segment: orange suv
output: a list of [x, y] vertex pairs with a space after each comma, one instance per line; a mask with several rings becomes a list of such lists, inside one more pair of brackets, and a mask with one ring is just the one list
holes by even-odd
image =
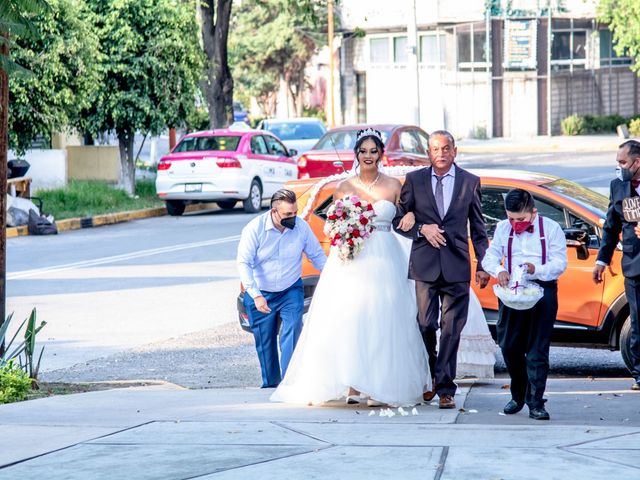
[[[625, 363], [630, 369], [630, 327], [629, 308], [624, 291], [620, 249], [615, 252], [610, 267], [605, 271], [603, 283], [596, 285], [592, 280], [592, 270], [600, 243], [603, 225], [609, 200], [604, 196], [573, 182], [549, 175], [522, 171], [489, 169], [477, 170], [469, 170], [481, 178], [483, 213], [488, 234], [491, 239], [497, 223], [506, 217], [503, 200], [506, 194], [511, 188], [522, 188], [532, 193], [539, 213], [558, 222], [564, 228], [568, 247], [568, 268], [559, 280], [559, 308], [552, 339], [555, 345], [574, 346], [620, 350]], [[319, 239], [325, 251], [329, 251], [329, 242], [323, 233], [323, 226], [337, 181], [322, 186], [305, 218]], [[492, 279], [490, 285], [484, 290], [472, 285], [483, 307], [490, 328], [495, 338], [495, 324], [497, 320], [497, 300], [491, 287], [496, 280]], [[288, 182], [286, 187], [296, 191], [301, 212], [306, 205], [315, 184], [324, 179], [309, 179]], [[305, 309], [309, 305], [320, 274], [304, 259], [302, 275], [305, 286]], [[250, 331], [242, 300], [242, 292], [238, 300], [239, 320], [243, 329]], [[477, 262], [471, 249], [473, 262]], [[400, 180], [404, 180], [404, 175], [398, 175]]]

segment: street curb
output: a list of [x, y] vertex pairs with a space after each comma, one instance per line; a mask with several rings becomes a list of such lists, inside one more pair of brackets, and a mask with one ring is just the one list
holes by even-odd
[[[55, 222], [59, 232], [89, 228], [126, 222], [133, 220], [163, 216], [167, 215], [167, 211], [165, 207], [156, 207], [146, 209], [105, 214], [88, 217], [64, 219]], [[8, 227], [6, 230], [6, 238], [11, 238], [30, 235], [26, 226]], [[204, 210], [219, 209], [215, 203], [203, 203], [199, 204], [189, 205], [185, 208], [185, 213], [196, 212]]]

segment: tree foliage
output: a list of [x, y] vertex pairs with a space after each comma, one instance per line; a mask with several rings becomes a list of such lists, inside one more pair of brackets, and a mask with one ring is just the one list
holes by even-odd
[[608, 23], [610, 29], [613, 33], [614, 49], [618, 55], [632, 57], [635, 61], [631, 69], [640, 75], [640, 2], [637, 0], [600, 0], [598, 7], [598, 19], [603, 22]]
[[104, 59], [102, 66], [103, 79], [91, 109], [85, 113], [85, 129], [95, 134], [106, 131], [115, 131], [119, 140], [121, 164], [121, 182], [127, 192], [133, 194], [135, 189], [134, 176], [135, 171], [133, 148], [134, 133], [139, 131], [156, 135], [168, 127], [180, 127], [194, 107], [197, 89], [202, 70], [202, 54], [198, 40], [194, 1], [156, 0], [92, 0], [96, 18], [96, 24]]
[[98, 38], [92, 28], [92, 14], [87, 8], [83, 0], [49, 0], [49, 8], [32, 17], [34, 34], [18, 38], [12, 51], [12, 58], [31, 73], [12, 75], [10, 79], [9, 138], [10, 146], [20, 153], [24, 152], [39, 135], [47, 136], [56, 131], [61, 131], [68, 126], [77, 127], [81, 122], [81, 112], [91, 104], [93, 94], [99, 86], [99, 62], [100, 58]]
[[261, 0], [244, 0], [232, 22], [232, 34], [229, 42], [233, 66], [233, 75], [240, 91], [244, 97], [256, 97], [265, 114], [273, 115], [274, 98], [278, 91], [280, 78], [283, 78], [294, 99], [299, 116], [302, 112], [302, 95], [305, 85], [305, 69], [308, 62], [316, 51], [326, 40], [326, 1], [312, 1], [272, 0], [268, 2]]

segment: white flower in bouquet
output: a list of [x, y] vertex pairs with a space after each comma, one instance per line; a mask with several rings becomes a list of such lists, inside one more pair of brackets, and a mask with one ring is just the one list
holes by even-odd
[[327, 218], [324, 229], [324, 233], [329, 237], [332, 247], [337, 248], [339, 256], [343, 261], [352, 260], [357, 254], [361, 252], [364, 246], [364, 240], [369, 237], [373, 228], [371, 220], [375, 215], [372, 205], [368, 202], [356, 196], [347, 196], [343, 198], [336, 200], [330, 207], [327, 213]]

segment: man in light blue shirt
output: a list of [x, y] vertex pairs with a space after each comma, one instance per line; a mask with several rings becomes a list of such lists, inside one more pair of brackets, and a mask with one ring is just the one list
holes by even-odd
[[[272, 196], [270, 211], [255, 218], [243, 229], [238, 249], [237, 260], [241, 281], [245, 289], [244, 302], [254, 337], [261, 368], [263, 388], [276, 388], [285, 373], [302, 328], [302, 318], [304, 306], [303, 283], [301, 277], [303, 252], [318, 270], [322, 270], [326, 261], [326, 256], [308, 224], [301, 218], [297, 217], [297, 200], [294, 192], [282, 188]], [[278, 333], [278, 315], [282, 324], [280, 338], [280, 361], [278, 361], [277, 337]]]

